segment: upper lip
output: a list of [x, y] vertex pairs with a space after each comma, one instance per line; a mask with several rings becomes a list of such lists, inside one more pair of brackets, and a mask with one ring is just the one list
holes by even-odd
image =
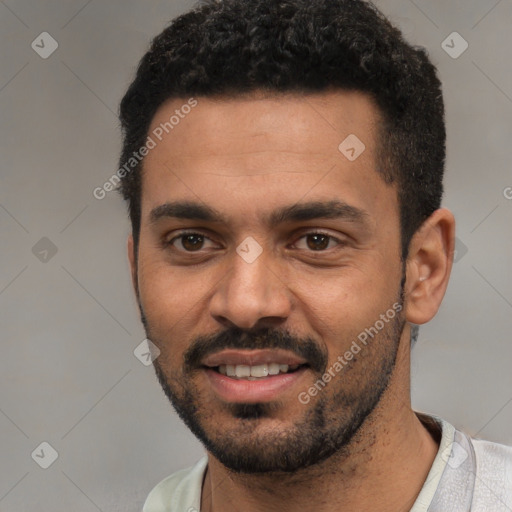
[[226, 349], [204, 357], [201, 361], [202, 365], [213, 368], [222, 365], [245, 365], [252, 366], [271, 363], [286, 364], [290, 366], [306, 364], [306, 360], [289, 351], [277, 349], [244, 350]]

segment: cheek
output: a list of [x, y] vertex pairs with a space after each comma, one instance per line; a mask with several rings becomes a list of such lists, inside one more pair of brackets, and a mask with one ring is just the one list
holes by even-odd
[[[400, 300], [400, 273], [395, 269], [387, 273], [376, 271], [372, 272], [352, 269], [339, 277], [323, 280], [322, 286], [301, 286], [301, 299], [305, 315], [309, 317], [309, 321], [312, 327], [325, 341], [331, 361], [349, 350], [353, 342], [358, 340], [360, 335], [364, 338], [366, 329], [370, 329], [377, 324], [377, 328], [382, 327], [381, 314], [389, 321], [384, 323], [386, 327], [391, 323], [390, 319], [395, 316], [395, 307]], [[378, 329], [379, 333], [384, 329]]]
[[[146, 314], [153, 314], [161, 310], [174, 311], [174, 308], [169, 309], [169, 306], [173, 306], [179, 302], [176, 292], [177, 285], [175, 277], [170, 267], [156, 260], [149, 257], [142, 257], [139, 263], [139, 285], [142, 302], [146, 310]], [[182, 292], [179, 296], [183, 297]]]
[[146, 273], [139, 279], [140, 293], [140, 299], [146, 319], [147, 337], [159, 348], [158, 364], [165, 372], [168, 377], [175, 371], [179, 374], [182, 363], [182, 356], [189, 344], [190, 329], [186, 322], [186, 315], [189, 308], [185, 292], [176, 294], [174, 284], [166, 280], [164, 272], [151, 271], [149, 267], [146, 267]]
[[295, 275], [295, 291], [298, 298], [326, 325], [338, 330], [340, 326], [358, 325], [378, 314], [389, 307], [388, 301], [394, 302], [395, 292], [398, 286], [396, 278], [390, 279], [378, 270], [372, 271], [367, 267], [363, 268], [354, 266], [344, 269], [337, 269], [332, 273], [318, 273], [314, 276]]
[[172, 341], [173, 350], [178, 349], [178, 344], [183, 344], [183, 351], [192, 333], [196, 331], [207, 308], [207, 302], [212, 293], [212, 289], [216, 280], [212, 277], [210, 272], [179, 269], [168, 264], [157, 257], [150, 254], [141, 257], [139, 261], [139, 292], [142, 305], [152, 336], [159, 341], [161, 345], [167, 345]]

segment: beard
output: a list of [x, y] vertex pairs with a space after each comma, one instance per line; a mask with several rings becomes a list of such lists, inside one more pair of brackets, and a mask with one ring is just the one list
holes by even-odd
[[[308, 361], [309, 368], [320, 380], [327, 369], [328, 361], [327, 350], [313, 339], [294, 336], [286, 330], [264, 329], [249, 331], [234, 328], [215, 335], [196, 338], [185, 353], [183, 364], [176, 369], [162, 364], [161, 357], [154, 359], [153, 364], [160, 385], [179, 416], [207, 450], [227, 468], [233, 472], [249, 474], [279, 472], [291, 473], [318, 464], [336, 454], [348, 454], [349, 445], [360, 428], [377, 406], [389, 384], [395, 365], [402, 332], [405, 324], [402, 313], [398, 312], [384, 327], [343, 369], [308, 405], [299, 419], [285, 428], [276, 427], [275, 418], [286, 405], [279, 401], [259, 403], [237, 403], [213, 402], [194, 384], [194, 377], [200, 369], [199, 361], [207, 355], [224, 348], [252, 349], [267, 348], [280, 348], [294, 352]], [[148, 338], [161, 349], [169, 344], [167, 337], [155, 338], [139, 301], [142, 320]], [[218, 417], [220, 411], [236, 419], [235, 426], [220, 425]], [[403, 304], [403, 290], [398, 304]]]

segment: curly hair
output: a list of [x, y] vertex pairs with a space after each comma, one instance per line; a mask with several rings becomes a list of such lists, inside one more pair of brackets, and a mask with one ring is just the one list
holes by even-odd
[[[255, 91], [315, 93], [334, 89], [360, 91], [370, 96], [378, 107], [380, 120], [377, 147], [377, 170], [384, 180], [397, 185], [403, 260], [407, 257], [410, 240], [417, 229], [440, 205], [442, 197], [446, 138], [441, 83], [425, 49], [408, 44], [399, 32], [371, 2], [360, 0], [205, 0], [190, 11], [174, 19], [166, 29], [153, 39], [149, 50], [140, 61], [136, 75], [120, 104], [120, 118], [123, 134], [123, 144], [120, 167], [145, 143], [153, 117], [164, 101], [173, 98], [226, 96], [231, 97]], [[143, 161], [121, 179], [120, 190], [127, 202], [136, 246], [140, 229], [141, 179]]]

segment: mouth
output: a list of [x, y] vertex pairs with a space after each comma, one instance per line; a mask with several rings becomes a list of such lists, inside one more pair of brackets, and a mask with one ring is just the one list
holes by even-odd
[[292, 365], [275, 363], [268, 363], [270, 364], [248, 365], [239, 364], [239, 365], [224, 364], [211, 368], [215, 371], [221, 374], [236, 380], [241, 379], [249, 380], [249, 381], [266, 379], [277, 375], [293, 373], [304, 367], [309, 366], [306, 364], [296, 364]]
[[212, 391], [225, 402], [252, 403], [274, 400], [297, 385], [310, 366], [305, 360], [290, 352], [273, 349], [271, 350], [253, 350], [249, 351], [225, 350], [209, 356], [202, 361], [202, 367], [209, 381]]

